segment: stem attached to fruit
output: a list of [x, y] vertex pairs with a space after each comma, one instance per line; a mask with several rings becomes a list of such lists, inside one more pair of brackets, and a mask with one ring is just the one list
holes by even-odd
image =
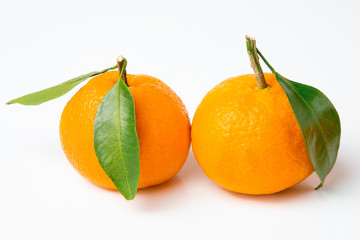
[[255, 76], [257, 83], [258, 88], [260, 89], [264, 89], [268, 86], [265, 80], [265, 78], [261, 67], [259, 61], [256, 45], [256, 41], [255, 39], [248, 36], [246, 36], [246, 39], [247, 49], [251, 64], [252, 69], [253, 68]]
[[120, 56], [117, 59], [117, 63], [120, 76], [120, 78], [124, 81], [127, 86], [128, 86], [127, 80], [126, 73], [127, 60], [124, 57]]

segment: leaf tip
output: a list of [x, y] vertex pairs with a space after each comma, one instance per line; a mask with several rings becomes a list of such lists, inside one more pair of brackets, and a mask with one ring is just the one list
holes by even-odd
[[14, 104], [15, 103], [19, 103], [17, 102], [18, 98], [15, 99], [13, 99], [7, 102], [6, 101], [6, 105]]
[[136, 192], [133, 194], [131, 194], [127, 195], [129, 194], [124, 194], [119, 191], [124, 197], [125, 199], [129, 201], [130, 200], [134, 200], [136, 193]]
[[318, 190], [323, 187], [323, 182], [322, 182], [314, 189], [317, 190]]
[[127, 202], [128, 201], [134, 200], [135, 196], [131, 196], [130, 198], [126, 198]]

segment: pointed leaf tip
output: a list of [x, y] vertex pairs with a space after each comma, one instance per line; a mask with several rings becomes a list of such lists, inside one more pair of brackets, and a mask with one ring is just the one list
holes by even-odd
[[314, 189], [317, 190], [318, 190], [323, 187], [323, 183], [321, 183]]

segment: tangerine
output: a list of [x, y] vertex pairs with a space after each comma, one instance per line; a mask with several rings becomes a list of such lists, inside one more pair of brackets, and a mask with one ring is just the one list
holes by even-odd
[[208, 92], [198, 107], [194, 116], [191, 133], [192, 139], [192, 148], [196, 159], [203, 171], [209, 178], [222, 187], [231, 191], [249, 194], [269, 194], [281, 191], [300, 182], [309, 176], [314, 170], [306, 148], [305, 142], [299, 125], [284, 91], [273, 74], [265, 74], [266, 82], [270, 87], [260, 90], [257, 86], [254, 74], [248, 74], [231, 78], [224, 81]]
[[[136, 126], [140, 150], [140, 166], [139, 189], [148, 187], [162, 183], [176, 175], [183, 165], [187, 157], [190, 145], [190, 123], [187, 111], [180, 98], [163, 82], [153, 77], [145, 75], [135, 75], [127, 74], [127, 82], [129, 89], [133, 96], [135, 106]], [[106, 94], [119, 78], [119, 71], [110, 71], [97, 76], [92, 79], [74, 95], [64, 108], [60, 123], [60, 137], [63, 150], [72, 166], [83, 176], [92, 182], [105, 188], [116, 189], [115, 185], [103, 170], [97, 158], [94, 147], [94, 121], [99, 105]]]

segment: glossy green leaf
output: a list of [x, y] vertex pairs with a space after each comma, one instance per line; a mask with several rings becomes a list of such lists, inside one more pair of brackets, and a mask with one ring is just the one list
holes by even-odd
[[17, 103], [25, 105], [38, 105], [45, 102], [52, 100], [61, 96], [65, 94], [82, 82], [89, 78], [105, 72], [113, 69], [117, 68], [117, 66], [113, 66], [113, 67], [108, 68], [101, 71], [96, 71], [83, 75], [73, 78], [67, 81], [60, 84], [40, 91], [25, 95], [7, 102], [7, 104], [12, 104]]
[[294, 113], [300, 126], [312, 164], [321, 182], [317, 189], [323, 186], [326, 177], [333, 167], [337, 157], [340, 141], [341, 129], [339, 116], [335, 108], [328, 98], [320, 91], [313, 87], [303, 84], [295, 82], [285, 78], [275, 71], [259, 51], [258, 52], [259, 55], [264, 61], [275, 75], [277, 80], [284, 90]]
[[139, 144], [136, 129], [135, 111], [134, 102], [131, 93], [126, 85], [120, 78], [116, 83], [109, 91], [103, 99], [99, 107], [95, 118], [94, 129], [94, 139], [95, 151], [101, 166], [122, 195], [129, 200], [134, 198], [138, 187], [140, 170]]

